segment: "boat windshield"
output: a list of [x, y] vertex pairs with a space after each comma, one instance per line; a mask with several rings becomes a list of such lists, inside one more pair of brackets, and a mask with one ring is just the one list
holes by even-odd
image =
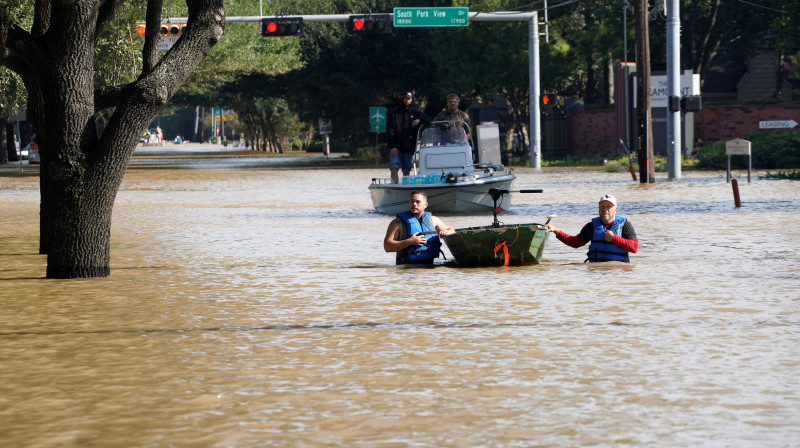
[[421, 148], [423, 147], [444, 146], [461, 146], [469, 144], [467, 136], [468, 128], [466, 123], [462, 121], [438, 121], [432, 123], [421, 129], [421, 135], [418, 141]]

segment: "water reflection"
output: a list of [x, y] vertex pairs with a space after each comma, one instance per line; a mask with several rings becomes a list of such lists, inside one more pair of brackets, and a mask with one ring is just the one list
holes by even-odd
[[[393, 255], [382, 252], [382, 237], [390, 218], [373, 212], [367, 188], [370, 179], [388, 174], [383, 167], [364, 169], [130, 169], [115, 204], [112, 234], [112, 276], [104, 279], [43, 280], [45, 259], [37, 254], [38, 180], [4, 173], [0, 185], [0, 288], [4, 291], [0, 313], [0, 434], [7, 446], [265, 446], [357, 445], [378, 446], [619, 446], [788, 446], [800, 439], [797, 385], [800, 269], [794, 243], [800, 241], [797, 182], [757, 180], [740, 184], [743, 206], [736, 210], [724, 173], [685, 173], [682, 181], [640, 185], [628, 175], [576, 170], [519, 170], [516, 188], [544, 188], [542, 195], [514, 195], [512, 209], [500, 215], [505, 222], [541, 222], [552, 213], [560, 228], [575, 234], [596, 211], [597, 197], [609, 191], [620, 200], [620, 213], [632, 220], [642, 243], [631, 264], [582, 264], [586, 253], [551, 240], [541, 266], [462, 269], [446, 265], [430, 269], [395, 267]], [[448, 215], [445, 221], [457, 227], [489, 224], [491, 215]]]

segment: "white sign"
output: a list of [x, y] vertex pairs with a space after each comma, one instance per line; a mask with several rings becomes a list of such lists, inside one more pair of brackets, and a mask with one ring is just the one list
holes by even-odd
[[[667, 79], [667, 75], [657, 75], [650, 77], [651, 108], [663, 107], [664, 108], [668, 107], [668, 96], [669, 98]], [[700, 95], [700, 79], [699, 74], [688, 74], [684, 75], [680, 75], [680, 92], [679, 96], [687, 96]], [[633, 95], [634, 107], [637, 107], [637, 94], [638, 88], [633, 88]], [[634, 74], [634, 86], [636, 86], [637, 80]]]
[[791, 129], [797, 126], [798, 123], [793, 120], [783, 120], [779, 121], [759, 121], [759, 129]]
[[322, 134], [330, 134], [332, 130], [332, 119], [328, 118], [320, 118], [319, 121], [319, 133]]
[[751, 155], [751, 142], [743, 139], [735, 139], [730, 141], [726, 142], [726, 155]]
[[180, 36], [161, 36], [159, 43], [159, 51], [166, 51], [170, 50], [175, 43], [176, 43]]

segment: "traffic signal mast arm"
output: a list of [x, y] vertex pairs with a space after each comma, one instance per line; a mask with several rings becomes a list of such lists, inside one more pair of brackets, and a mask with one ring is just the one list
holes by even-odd
[[[534, 12], [519, 12], [499, 11], [497, 12], [469, 12], [469, 21], [528, 21], [533, 19]], [[367, 16], [371, 14], [334, 14], [330, 15], [296, 15], [291, 17], [301, 17], [304, 22], [349, 22], [351, 17], [356, 15]], [[277, 19], [283, 16], [234, 16], [225, 18], [226, 23], [245, 22], [254, 22], [258, 23], [265, 19]], [[177, 22], [189, 20], [186, 18], [177, 17], [170, 20]], [[380, 14], [372, 14], [372, 16], [376, 16]], [[387, 13], [391, 16], [393, 14]]]

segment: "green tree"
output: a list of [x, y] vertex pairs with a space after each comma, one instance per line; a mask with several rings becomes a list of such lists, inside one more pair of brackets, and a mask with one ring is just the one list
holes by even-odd
[[[99, 65], [96, 61], [98, 44], [125, 4], [124, 0], [73, 0], [68, 2], [37, 1], [13, 4], [1, 10], [0, 23], [3, 38], [0, 47], [0, 65], [11, 69], [23, 80], [28, 94], [28, 106], [37, 134], [41, 157], [40, 180], [40, 252], [47, 254], [47, 278], [66, 278], [105, 276], [109, 274], [111, 214], [115, 197], [140, 133], [164, 106], [221, 37], [224, 29], [223, 0], [186, 0], [188, 29], [172, 49], [161, 58], [156, 47], [164, 0], [148, 0], [145, 14], [147, 29], [141, 55], [141, 70], [133, 82], [115, 85], [95, 85], [96, 80], [109, 78], [96, 75]], [[33, 16], [32, 24], [27, 26], [16, 19], [20, 10]], [[105, 126], [99, 125], [99, 113], [110, 110]]]
[[[302, 37], [265, 38], [261, 36], [260, 22], [238, 22], [227, 27], [224, 37], [204, 60], [189, 80], [174, 97], [171, 105], [193, 107], [200, 105], [207, 107], [223, 105], [236, 111], [239, 117], [239, 122], [244, 124], [247, 137], [254, 142], [254, 149], [268, 149], [277, 150], [280, 146], [279, 139], [286, 136], [272, 135], [273, 131], [287, 127], [270, 121], [273, 116], [276, 120], [296, 122], [296, 113], [290, 108], [281, 108], [286, 114], [280, 112], [276, 115], [265, 114], [265, 110], [259, 109], [255, 104], [270, 104], [256, 100], [268, 98], [275, 93], [267, 79], [302, 67], [299, 50]], [[314, 7], [320, 2], [305, 0], [296, 1], [275, 0], [264, 4], [264, 15], [294, 15]], [[226, 9], [230, 16], [258, 16], [259, 4], [257, 0], [241, 0], [234, 2], [228, 1]], [[246, 81], [260, 75], [265, 84], [251, 84]], [[275, 98], [279, 102], [287, 103], [282, 98]]]
[[0, 137], [5, 136], [5, 139], [0, 139], [0, 163], [5, 163], [10, 160], [14, 161], [18, 160], [13, 132], [13, 125], [10, 119], [11, 116], [24, 110], [24, 105], [27, 99], [27, 92], [18, 76], [6, 68], [0, 67]]
[[[6, 138], [0, 141], [0, 164], [9, 161], [9, 155], [16, 152], [13, 133], [13, 125], [9, 119], [12, 114], [16, 114], [24, 110], [27, 99], [27, 93], [21, 80], [15, 73], [4, 67], [0, 66], [0, 135]], [[6, 16], [23, 23], [31, 21], [31, 16], [24, 13], [19, 7], [19, 2], [10, 2], [0, 7], [0, 17]], [[8, 28], [0, 22], [0, 47], [8, 38]], [[16, 161], [17, 157], [12, 157], [11, 161]]]

